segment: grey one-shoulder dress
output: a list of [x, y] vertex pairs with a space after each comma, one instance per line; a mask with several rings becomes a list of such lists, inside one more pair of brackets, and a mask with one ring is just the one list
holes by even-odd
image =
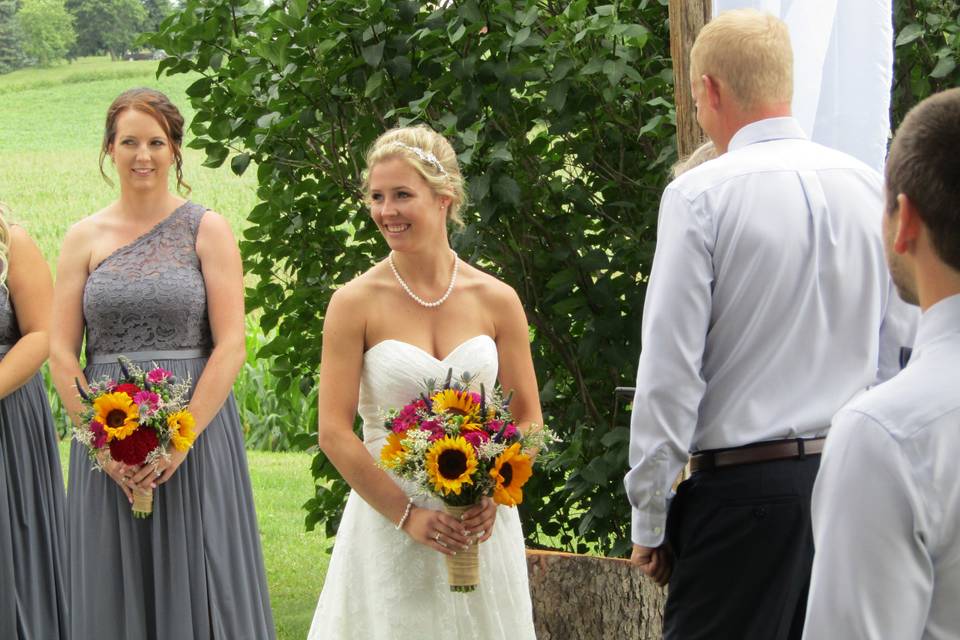
[[[42, 377], [39, 371], [25, 384], [0, 401], [0, 638], [7, 640], [54, 640], [67, 638], [65, 512], [63, 482], [54, 425]], [[0, 358], [22, 337], [7, 289], [0, 290]]]
[[[155, 488], [153, 515], [148, 519], [135, 519], [122, 489], [105, 473], [92, 471], [86, 452], [74, 441], [71, 451], [68, 497], [71, 631], [74, 638], [105, 640], [261, 640], [275, 637], [241, 425], [232, 393], [169, 482]], [[181, 378], [188, 375], [195, 384], [203, 371], [212, 346], [205, 287], [195, 246], [198, 228], [205, 208], [188, 201], [140, 238], [112, 253], [87, 277], [83, 297], [88, 380], [121, 376], [117, 356], [124, 355], [144, 368], [155, 363]]]

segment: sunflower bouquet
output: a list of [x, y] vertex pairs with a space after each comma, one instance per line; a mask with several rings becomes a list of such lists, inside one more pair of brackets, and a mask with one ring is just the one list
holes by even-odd
[[[380, 465], [401, 479], [412, 483], [418, 495], [431, 495], [443, 501], [446, 511], [458, 517], [489, 495], [497, 504], [514, 507], [523, 501], [522, 488], [532, 475], [534, 456], [555, 439], [549, 430], [540, 427], [521, 432], [509, 411], [510, 397], [497, 386], [488, 394], [482, 383], [478, 392], [472, 391], [470, 374], [465, 374], [457, 381], [452, 381], [452, 370], [439, 388], [435, 381], [426, 381], [426, 392], [401, 408], [388, 411], [383, 418], [389, 435], [381, 451]], [[479, 559], [477, 545], [471, 545], [468, 550], [453, 556], [446, 556], [451, 591], [473, 592], [479, 581]]]
[[[195, 420], [186, 407], [191, 384], [189, 379], [178, 381], [171, 372], [159, 367], [145, 371], [125, 359], [120, 360], [122, 379], [118, 381], [106, 377], [90, 383], [86, 392], [77, 379], [76, 385], [84, 408], [79, 421], [73, 428], [73, 437], [87, 449], [94, 467], [99, 471], [108, 460], [114, 460], [132, 466], [155, 464], [169, 457], [170, 446], [180, 451], [188, 451], [195, 439]], [[134, 489], [133, 516], [140, 518], [148, 518], [153, 512], [153, 492]]]

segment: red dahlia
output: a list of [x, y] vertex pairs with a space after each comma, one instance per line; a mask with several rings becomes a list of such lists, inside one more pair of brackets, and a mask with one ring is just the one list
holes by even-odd
[[120, 392], [125, 393], [132, 398], [142, 390], [136, 385], [131, 383], [125, 383], [116, 386], [113, 392]]
[[140, 426], [132, 434], [121, 440], [117, 439], [112, 440], [109, 444], [110, 453], [114, 460], [133, 466], [142, 465], [151, 452], [158, 447], [159, 443], [156, 433], [153, 428]]

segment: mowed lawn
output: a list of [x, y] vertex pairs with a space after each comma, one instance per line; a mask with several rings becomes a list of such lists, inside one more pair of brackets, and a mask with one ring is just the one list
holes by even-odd
[[[24, 70], [0, 76], [0, 200], [12, 208], [12, 220], [24, 226], [40, 246], [53, 269], [63, 234], [73, 222], [110, 203], [117, 195], [117, 188], [104, 182], [97, 167], [105, 110], [120, 91], [145, 85], [163, 90], [183, 111], [188, 123], [193, 115], [184, 92], [192, 77], [154, 78], [155, 62], [112, 62], [104, 58], [92, 58], [46, 70]], [[305, 533], [303, 503], [313, 495], [309, 453], [274, 453], [249, 451], [248, 457], [276, 629], [281, 640], [301, 640], [306, 636], [327, 566], [326, 539], [319, 531]], [[185, 149], [185, 177], [194, 189], [190, 197], [228, 217], [238, 237], [244, 227], [247, 213], [255, 203], [256, 180], [253, 170], [239, 178], [225, 166], [217, 170], [201, 167], [204, 157], [201, 151]], [[68, 443], [63, 442], [60, 448], [66, 476]], [[107, 175], [112, 175], [108, 159], [105, 164]]]

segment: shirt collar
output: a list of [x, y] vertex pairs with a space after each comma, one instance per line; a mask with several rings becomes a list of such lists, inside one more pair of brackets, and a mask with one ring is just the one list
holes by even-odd
[[921, 315], [915, 342], [915, 348], [918, 352], [925, 346], [946, 335], [953, 333], [960, 333], [960, 294], [956, 294], [940, 301], [930, 307]]
[[795, 118], [790, 116], [769, 118], [753, 122], [743, 127], [733, 136], [728, 145], [728, 151], [733, 151], [751, 144], [773, 140], [784, 139], [807, 139], [807, 136]]

